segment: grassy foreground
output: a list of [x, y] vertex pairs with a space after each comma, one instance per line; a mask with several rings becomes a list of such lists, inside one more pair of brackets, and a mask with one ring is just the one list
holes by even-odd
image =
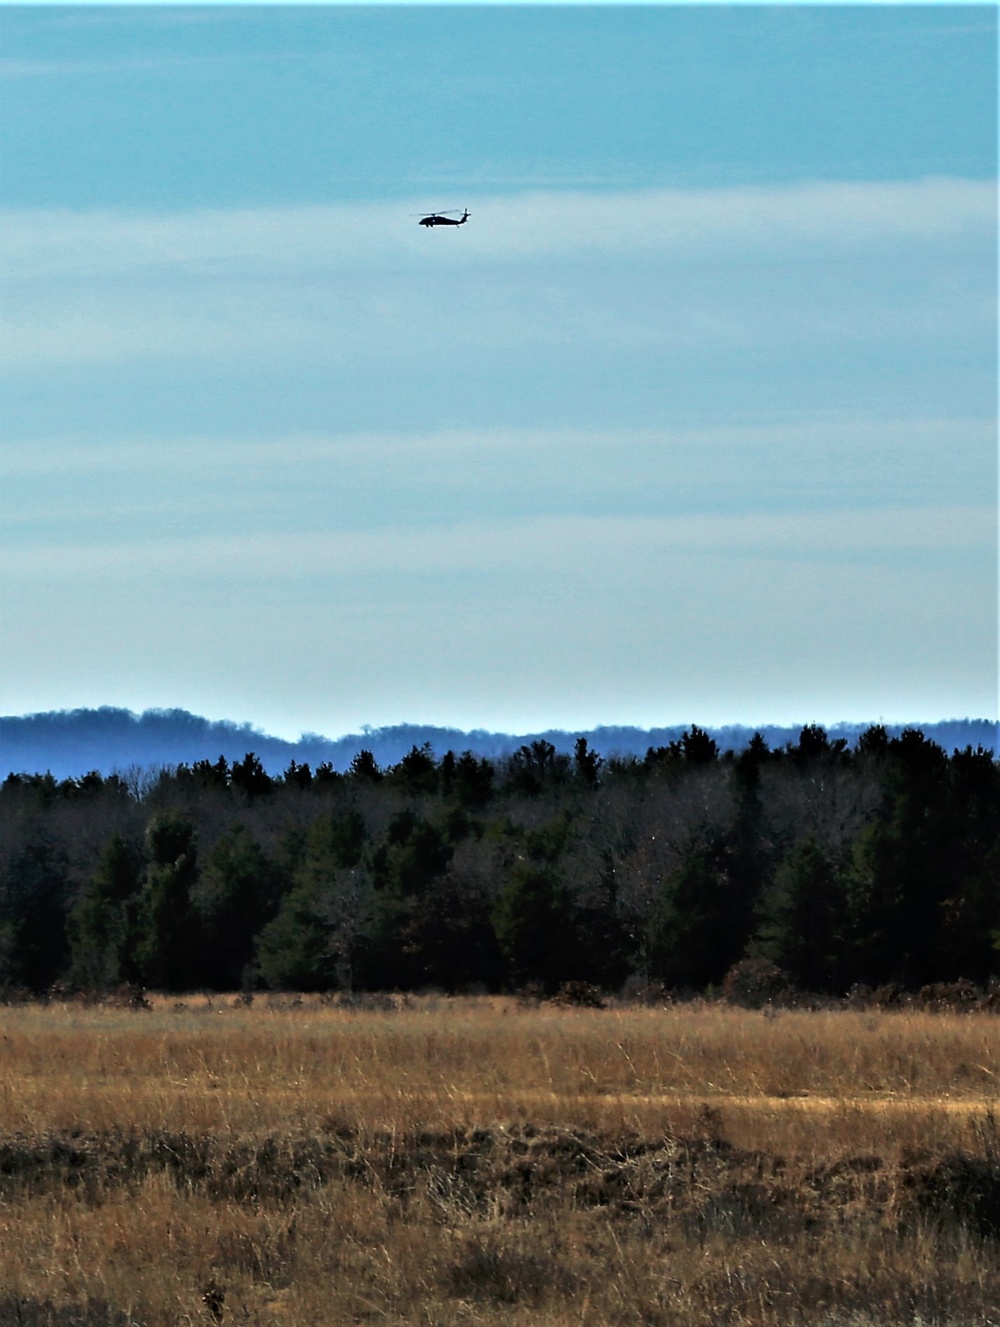
[[0, 1008], [0, 1323], [36, 1327], [163, 1327], [214, 1322], [315, 1327], [345, 1323], [594, 1325], [800, 1324], [805, 1327], [1000, 1323], [1000, 1051], [1000, 1019], [986, 1015], [783, 1011], [773, 1016], [712, 1005], [594, 1010], [523, 1006], [497, 998], [396, 1000], [368, 1010], [314, 1000], [198, 999], [134, 1010], [51, 1004]]

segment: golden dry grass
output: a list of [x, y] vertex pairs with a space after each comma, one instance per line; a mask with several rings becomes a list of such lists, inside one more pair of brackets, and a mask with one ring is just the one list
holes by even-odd
[[877, 1130], [884, 1118], [897, 1134], [911, 1115], [951, 1131], [954, 1117], [977, 1115], [1000, 1098], [1000, 1019], [920, 1013], [784, 1012], [772, 1017], [711, 1004], [660, 1009], [571, 1010], [547, 1005], [526, 1008], [502, 998], [412, 1000], [391, 1012], [346, 1009], [318, 1000], [259, 1002], [249, 1009], [230, 999], [197, 998], [182, 1002], [158, 1000], [151, 1012], [67, 1006], [15, 1006], [1, 1012], [0, 1130], [6, 1133], [139, 1127], [258, 1134], [280, 1129], [309, 1132], [335, 1116], [356, 1129], [408, 1130], [521, 1120], [600, 1130], [670, 1131], [707, 1106], [722, 1112], [747, 1146], [767, 1141], [775, 1123], [782, 1136], [804, 1115], [807, 1129]]
[[433, 1324], [770, 1324], [977, 1323], [1000, 1319], [1000, 1180], [1000, 1144], [994, 1111], [1000, 1091], [1000, 1019], [922, 1013], [782, 1012], [773, 1017], [714, 1005], [578, 1010], [492, 998], [399, 1000], [392, 1009], [350, 1009], [316, 999], [239, 1002], [197, 997], [137, 1011], [67, 1005], [0, 1008], [0, 1322], [48, 1323], [59, 1306], [77, 1306], [80, 1327], [139, 1321], [153, 1327], [214, 1321], [202, 1295], [211, 1284], [225, 1292], [222, 1321], [312, 1327], [358, 1321]]

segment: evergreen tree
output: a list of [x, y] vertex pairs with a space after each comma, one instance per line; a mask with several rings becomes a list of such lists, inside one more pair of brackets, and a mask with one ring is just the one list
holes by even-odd
[[391, 779], [411, 795], [433, 795], [438, 789], [438, 769], [430, 743], [426, 742], [420, 747], [414, 745], [409, 752], [390, 772]]
[[69, 957], [66, 925], [70, 888], [67, 854], [60, 844], [41, 833], [24, 844], [9, 861], [0, 879], [0, 983], [26, 987], [34, 991], [44, 991], [64, 972]]
[[565, 962], [565, 951], [571, 923], [571, 911], [568, 893], [552, 866], [525, 861], [514, 869], [502, 888], [492, 913], [493, 927], [507, 967], [509, 979], [515, 986], [535, 982], [552, 992], [560, 982], [573, 976]]
[[689, 768], [710, 765], [716, 761], [719, 753], [717, 744], [709, 734], [695, 724], [681, 736], [680, 747], [684, 762]]
[[609, 990], [618, 988], [625, 980], [635, 959], [634, 947], [618, 914], [617, 884], [611, 851], [604, 851], [601, 857], [596, 879], [573, 897], [566, 945], [568, 965], [572, 970], [569, 979], [584, 981]]
[[718, 983], [727, 971], [741, 956], [747, 939], [744, 900], [739, 897], [734, 908], [734, 890], [723, 845], [708, 843], [693, 847], [666, 880], [650, 919], [647, 952], [649, 974], [670, 986], [695, 989]]
[[[201, 789], [209, 789], [224, 790], [230, 786], [230, 772], [228, 763], [225, 757], [221, 755], [214, 764], [206, 759], [196, 761], [193, 765], [191, 771], [192, 777], [197, 787]], [[184, 767], [179, 767], [179, 772]]]
[[878, 816], [861, 833], [855, 843], [847, 879], [848, 928], [854, 979], [874, 984], [892, 979], [914, 987], [933, 980], [942, 905], [947, 896], [956, 837], [948, 815], [948, 765], [944, 752], [914, 729], [889, 743], [885, 767], [886, 797]]
[[[486, 807], [491, 797], [496, 771], [494, 766], [488, 759], [476, 757], [473, 753], [466, 751], [457, 761], [453, 759], [447, 774], [449, 790], [461, 806], [473, 810], [480, 810]], [[441, 768], [444, 774], [444, 761]]]
[[283, 899], [277, 916], [263, 928], [256, 940], [256, 970], [266, 986], [276, 989], [311, 991], [351, 987], [350, 978], [343, 979], [344, 964], [339, 959], [333, 940], [334, 929], [326, 914], [327, 895], [312, 882], [299, 882]]
[[172, 810], [154, 817], [147, 828], [146, 843], [149, 860], [141, 898], [141, 933], [137, 951], [138, 968], [145, 984], [157, 989], [177, 991], [187, 989], [195, 975], [199, 946], [190, 894], [197, 875], [197, 851], [194, 825], [187, 815]]
[[514, 791], [527, 797], [539, 797], [545, 787], [564, 781], [570, 766], [569, 757], [558, 752], [553, 744], [542, 739], [521, 746], [507, 761], [508, 786]]
[[313, 777], [309, 763], [297, 764], [293, 758], [289, 764], [283, 775], [283, 782], [288, 787], [293, 787], [303, 791], [307, 790], [312, 787]]
[[589, 789], [595, 789], [599, 782], [599, 772], [603, 762], [599, 754], [589, 747], [586, 738], [582, 736], [576, 739], [574, 750], [574, 769], [577, 777], [584, 786]]
[[950, 764], [947, 821], [947, 835], [950, 843], [934, 962], [936, 979], [953, 980], [963, 976], [983, 983], [1000, 968], [1000, 955], [994, 942], [1000, 929], [1000, 768], [989, 750], [967, 748], [954, 753]]
[[731, 919], [735, 926], [749, 933], [767, 881], [773, 873], [774, 841], [761, 795], [761, 771], [773, 758], [761, 733], [755, 733], [749, 744], [732, 762], [732, 789], [736, 806], [736, 816], [728, 835], [729, 874], [731, 881]]
[[365, 980], [368, 985], [408, 989], [434, 981], [432, 951], [440, 955], [441, 943], [433, 932], [446, 918], [435, 914], [435, 901], [441, 902], [446, 896], [433, 888], [446, 871], [454, 851], [443, 830], [409, 810], [392, 818], [384, 840], [371, 856], [371, 870], [374, 892], [374, 913], [367, 951]]
[[262, 980], [272, 988], [311, 990], [339, 988], [351, 989], [368, 911], [365, 884], [359, 868], [366, 838], [365, 822], [356, 811], [345, 814], [326, 814], [317, 819], [307, 833], [293, 887], [282, 899], [276, 916], [261, 930], [256, 943], [256, 966]]
[[755, 951], [789, 973], [798, 985], [808, 990], [835, 991], [841, 981], [844, 910], [844, 894], [836, 866], [813, 837], [809, 836], [796, 845], [785, 857], [762, 898], [759, 911], [760, 919], [753, 947]]
[[232, 787], [241, 792], [251, 801], [272, 791], [274, 785], [258, 757], [252, 752], [248, 752], [242, 762], [235, 762], [232, 767], [230, 777]]
[[277, 906], [277, 881], [274, 867], [248, 829], [243, 824], [236, 824], [216, 842], [208, 856], [191, 896], [202, 944], [201, 979], [203, 984], [221, 990], [240, 989], [254, 957], [254, 942], [258, 933], [274, 914]]
[[102, 854], [96, 871], [83, 885], [70, 914], [68, 924], [71, 952], [70, 980], [76, 986], [90, 990], [106, 990], [126, 981], [136, 981], [139, 975], [135, 961], [138, 897], [141, 881], [141, 861], [139, 852], [120, 835], [115, 834]]
[[377, 783], [383, 778], [383, 773], [371, 751], [367, 749], [361, 749], [352, 760], [348, 773], [355, 781]]

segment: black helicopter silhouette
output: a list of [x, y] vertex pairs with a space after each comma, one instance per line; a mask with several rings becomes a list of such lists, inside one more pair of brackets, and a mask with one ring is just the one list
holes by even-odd
[[471, 214], [466, 208], [459, 219], [454, 219], [454, 212], [439, 212], [423, 215], [418, 224], [425, 227], [446, 226], [458, 226], [464, 224]]

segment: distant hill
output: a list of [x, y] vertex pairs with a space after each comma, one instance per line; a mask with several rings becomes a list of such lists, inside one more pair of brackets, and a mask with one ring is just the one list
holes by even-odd
[[[470, 750], [481, 756], [500, 757], [527, 743], [541, 738], [568, 752], [581, 734], [600, 754], [643, 755], [650, 746], [662, 746], [680, 737], [688, 725], [645, 729], [618, 725], [569, 732], [561, 730], [516, 734], [406, 724], [368, 729], [334, 739], [306, 733], [296, 743], [273, 737], [248, 724], [209, 720], [180, 709], [148, 710], [139, 715], [125, 709], [106, 707], [0, 717], [0, 779], [10, 773], [50, 773], [59, 778], [77, 777], [94, 769], [104, 774], [133, 767], [170, 766], [202, 759], [239, 759], [252, 750], [271, 774], [282, 772], [292, 760], [314, 766], [325, 761], [343, 771], [362, 747], [371, 751], [380, 765], [394, 764], [413, 747], [429, 743], [435, 755]], [[885, 726], [895, 736], [906, 727], [918, 728], [947, 751], [980, 745], [1000, 754], [1000, 726], [989, 720], [960, 720]], [[799, 726], [763, 725], [757, 728], [736, 725], [708, 730], [722, 749], [741, 750], [758, 730], [773, 748], [798, 739]], [[827, 729], [832, 738], [845, 738], [852, 745], [868, 724], [836, 724]]]

